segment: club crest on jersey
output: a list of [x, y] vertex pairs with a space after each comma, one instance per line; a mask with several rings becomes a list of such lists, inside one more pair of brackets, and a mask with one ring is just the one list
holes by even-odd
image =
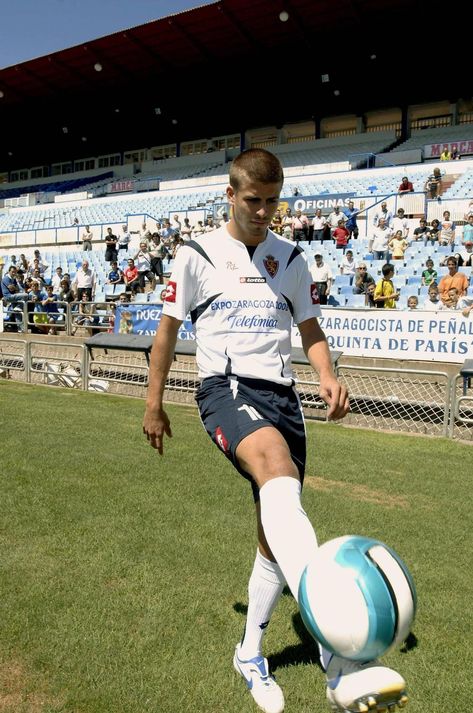
[[227, 454], [229, 451], [229, 445], [227, 440], [220, 426], [218, 426], [215, 431], [215, 439], [217, 444], [223, 452]]
[[175, 303], [176, 299], [177, 283], [173, 281], [169, 281], [164, 291], [162, 296], [164, 302], [171, 303]]
[[279, 265], [279, 261], [275, 259], [272, 255], [267, 255], [263, 262], [264, 265], [270, 277], [274, 278], [278, 271]]
[[311, 296], [312, 304], [320, 304], [320, 301], [318, 291], [315, 283], [312, 283], [310, 287], [310, 292]]

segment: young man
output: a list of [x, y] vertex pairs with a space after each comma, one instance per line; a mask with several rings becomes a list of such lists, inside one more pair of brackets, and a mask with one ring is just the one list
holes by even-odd
[[[340, 419], [349, 409], [347, 391], [334, 376], [327, 342], [316, 318], [320, 315], [319, 299], [303, 252], [294, 243], [278, 237], [268, 229], [277, 206], [283, 182], [282, 166], [274, 155], [260, 148], [242, 152], [232, 163], [227, 196], [233, 212], [229, 224], [182, 247], [177, 254], [175, 268], [167, 286], [162, 316], [151, 355], [148, 398], [142, 429], [152, 447], [162, 454], [164, 435], [171, 436], [171, 425], [162, 403], [166, 380], [173, 358], [177, 334], [182, 321], [190, 311], [196, 329], [198, 370], [202, 381], [196, 396], [204, 426], [212, 439], [251, 484], [256, 504], [259, 546], [249, 585], [249, 604], [244, 636], [234, 652], [234, 668], [245, 680], [256, 703], [267, 713], [281, 713], [284, 708], [283, 692], [269, 672], [267, 660], [262, 656], [262, 636], [286, 582], [297, 600], [300, 577], [317, 545], [316, 535], [299, 501], [305, 461], [305, 429], [290, 362], [292, 320], [298, 325], [306, 355], [320, 378], [320, 395], [328, 405], [328, 418]], [[404, 681], [397, 673], [374, 662], [359, 665], [321, 650], [321, 658], [327, 673], [327, 696], [331, 705], [340, 711], [368, 709], [363, 700], [386, 706], [404, 699]]]

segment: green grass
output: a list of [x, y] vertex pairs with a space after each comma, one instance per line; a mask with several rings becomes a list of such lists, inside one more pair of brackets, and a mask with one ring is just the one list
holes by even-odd
[[[250, 489], [207, 438], [194, 409], [169, 406], [174, 435], [161, 459], [147, 444], [141, 432], [143, 401], [67, 390], [22, 385], [1, 381], [0, 555], [0, 713], [252, 713], [257, 709], [231, 666], [232, 650], [242, 631], [247, 598], [246, 587], [255, 552], [255, 524]], [[346, 533], [366, 534], [389, 542], [409, 564], [418, 588], [419, 610], [407, 648], [389, 654], [384, 661], [400, 670], [409, 683], [411, 713], [465, 713], [470, 707], [473, 664], [472, 651], [471, 598], [473, 537], [472, 448], [452, 441], [376, 433], [322, 424], [308, 424], [310, 451], [303, 502], [321, 541]], [[325, 710], [324, 685], [315, 646], [306, 635], [292, 597], [283, 596], [267, 633], [265, 647], [287, 698], [286, 713], [312, 713]]]

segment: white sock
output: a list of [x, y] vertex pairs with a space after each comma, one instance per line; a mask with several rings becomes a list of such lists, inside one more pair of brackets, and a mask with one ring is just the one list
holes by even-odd
[[252, 573], [250, 577], [248, 588], [249, 600], [245, 629], [240, 649], [239, 655], [242, 660], [247, 660], [262, 655], [262, 642], [266, 628], [284, 587], [285, 579], [278, 564], [265, 558], [258, 550], [256, 556]]
[[265, 483], [260, 490], [261, 519], [264, 532], [270, 548], [280, 567], [290, 589], [297, 602], [298, 589], [301, 576], [311, 556], [317, 548], [317, 539], [313, 528], [300, 502], [301, 484], [296, 478], [283, 476], [274, 478]]

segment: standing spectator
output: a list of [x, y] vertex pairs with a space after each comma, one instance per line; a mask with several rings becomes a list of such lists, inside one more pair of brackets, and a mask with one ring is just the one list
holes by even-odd
[[84, 230], [81, 237], [82, 243], [82, 251], [92, 251], [92, 246], [93, 234], [90, 229], [89, 225], [85, 225]]
[[[292, 209], [289, 207], [287, 207], [284, 215], [282, 218], [282, 234], [284, 234], [284, 228], [289, 227], [291, 230], [291, 238], [288, 239], [292, 239], [292, 222], [293, 218], [292, 213]], [[287, 236], [287, 232], [286, 230], [286, 234]]]
[[20, 254], [19, 262], [17, 264], [17, 269], [23, 271], [23, 273], [27, 273], [28, 269], [28, 262], [26, 258], [25, 254]]
[[105, 262], [112, 262], [118, 260], [118, 252], [117, 248], [118, 242], [118, 238], [113, 232], [111, 227], [107, 227], [107, 233], [105, 237], [106, 250], [105, 251]]
[[448, 148], [448, 146], [445, 146], [441, 154], [440, 155], [440, 161], [450, 161], [451, 159], [451, 154]]
[[[140, 235], [140, 240], [144, 240], [148, 241], [151, 237], [152, 233], [148, 227], [146, 222], [143, 222], [139, 233]], [[168, 224], [170, 224], [168, 220]]]
[[333, 275], [329, 266], [324, 263], [323, 256], [319, 253], [315, 253], [314, 258], [315, 264], [311, 266], [310, 271], [318, 292], [320, 303], [322, 305], [326, 305], [328, 297], [330, 294], [333, 281]]
[[429, 311], [435, 311], [439, 309], [442, 303], [439, 299], [439, 295], [438, 288], [436, 283], [431, 283], [428, 290], [428, 298], [424, 301], [423, 305], [423, 309]]
[[436, 167], [433, 171], [428, 177], [424, 187], [425, 192], [429, 194], [431, 199], [436, 199], [436, 198], [440, 200], [442, 192], [442, 180], [440, 168]]
[[182, 225], [181, 221], [178, 214], [173, 215], [173, 220], [172, 227], [174, 231], [180, 234]]
[[81, 266], [77, 272], [72, 286], [73, 286], [78, 301], [81, 301], [84, 294], [86, 295], [88, 301], [92, 301], [94, 296], [96, 279], [94, 271], [89, 266], [88, 260], [84, 259]]
[[192, 227], [190, 225], [189, 218], [185, 216], [184, 221], [181, 230], [181, 235], [184, 241], [187, 242], [191, 240]]
[[403, 194], [407, 193], [414, 192], [414, 188], [412, 182], [410, 181], [409, 180], [407, 176], [404, 176], [400, 185], [398, 189], [398, 194]]
[[368, 272], [366, 263], [362, 262], [358, 266], [357, 270], [355, 274], [353, 290], [353, 294], [366, 294], [368, 286], [371, 284], [375, 287], [375, 280], [372, 275]]
[[457, 265], [457, 261], [452, 255], [447, 259], [448, 275], [445, 275], [440, 281], [438, 285], [439, 292], [442, 302], [446, 301], [448, 297], [448, 291], [452, 288], [456, 288], [460, 297], [462, 297], [466, 295], [469, 283], [468, 277], [463, 273], [458, 271]]
[[404, 260], [405, 251], [407, 250], [408, 246], [408, 242], [403, 238], [401, 230], [397, 230], [393, 237], [391, 239], [388, 245], [389, 248], [392, 252], [393, 259], [398, 260]]
[[200, 219], [194, 227], [193, 225], [192, 234], [193, 238], [197, 238], [204, 234], [204, 228], [203, 223]]
[[128, 250], [131, 239], [130, 233], [126, 224], [124, 224], [120, 227], [122, 231], [118, 239], [118, 251], [123, 250]]
[[278, 235], [282, 235], [282, 218], [281, 214], [280, 209], [277, 209], [272, 219], [270, 226], [271, 230], [277, 234]]
[[344, 208], [343, 212], [347, 219], [345, 225], [349, 232], [349, 240], [353, 237], [357, 240], [359, 233], [357, 222], [357, 216], [360, 211], [356, 209], [352, 200], [349, 200], [348, 207]]
[[204, 228], [205, 233], [213, 231], [217, 229], [217, 227], [214, 222], [213, 216], [207, 216], [206, 221]]
[[36, 271], [38, 271], [42, 279], [44, 274], [44, 270], [41, 266], [41, 262], [38, 258], [34, 258], [30, 263], [28, 269], [28, 273], [31, 277], [35, 272]]
[[344, 223], [346, 221], [342, 218], [338, 221], [338, 225], [332, 233], [332, 237], [335, 242], [336, 248], [344, 249], [348, 243], [349, 237], [349, 232]]
[[321, 208], [317, 208], [312, 222], [313, 228], [313, 232], [312, 239], [318, 241], [323, 241], [324, 237], [325, 227], [327, 222], [326, 218], [322, 214]]
[[443, 212], [443, 217], [440, 225], [439, 244], [444, 245], [448, 245], [452, 246], [452, 252], [455, 239], [455, 235], [456, 225], [451, 219], [450, 215], [450, 211], [447, 210]]
[[329, 226], [331, 232], [331, 236], [333, 240], [333, 234], [335, 230], [339, 227], [339, 222], [341, 219], [344, 224], [345, 220], [345, 217], [343, 213], [341, 213], [340, 206], [337, 205], [332, 212], [328, 215], [327, 222]]
[[64, 276], [62, 267], [58, 266], [55, 273], [52, 277], [51, 283], [53, 287], [54, 293], [58, 293], [60, 289], [60, 286]]
[[369, 250], [372, 252], [375, 259], [384, 259], [385, 261], [389, 261], [389, 254], [388, 245], [392, 234], [391, 229], [387, 227], [384, 218], [380, 218], [377, 226], [373, 231], [372, 236], [369, 242]]
[[228, 223], [229, 221], [228, 214], [227, 212], [223, 212], [221, 215], [221, 219], [218, 222], [218, 227], [222, 227]]
[[339, 267], [341, 275], [348, 275], [355, 276], [355, 272], [356, 268], [355, 261], [353, 255], [353, 251], [348, 249], [342, 258]]
[[382, 266], [382, 274], [383, 276], [376, 285], [373, 298], [377, 307], [395, 309], [397, 300], [399, 299], [400, 293], [395, 288], [392, 279], [394, 275], [394, 267], [389, 263]]
[[436, 270], [434, 269], [434, 265], [433, 261], [430, 257], [425, 264], [426, 268], [422, 271], [421, 282], [422, 286], [429, 286], [435, 283], [436, 285], [438, 275]]
[[307, 240], [309, 229], [309, 221], [306, 215], [304, 215], [300, 209], [297, 209], [293, 218], [292, 223], [292, 233], [293, 239], [296, 243]]
[[462, 237], [462, 242], [464, 246], [468, 242], [473, 242], [473, 213], [467, 217], [467, 223], [463, 226]]
[[392, 228], [393, 215], [392, 211], [388, 210], [387, 204], [386, 200], [381, 203], [380, 209], [375, 213], [373, 221], [374, 226], [378, 227], [380, 219], [383, 219], [385, 224], [387, 228]]
[[163, 221], [163, 226], [159, 232], [160, 237], [163, 244], [169, 249], [175, 232], [171, 226], [170, 221], [167, 219]]
[[391, 227], [393, 232], [401, 231], [403, 238], [407, 240], [409, 235], [409, 224], [406, 218], [404, 209], [399, 208], [396, 215], [393, 219]]
[[143, 294], [145, 290], [146, 279], [149, 280], [151, 287], [151, 291], [153, 291], [155, 287], [156, 281], [155, 273], [152, 269], [152, 261], [153, 257], [149, 251], [147, 241], [141, 241], [139, 250], [134, 257], [134, 259], [138, 273], [138, 281], [140, 290]]

